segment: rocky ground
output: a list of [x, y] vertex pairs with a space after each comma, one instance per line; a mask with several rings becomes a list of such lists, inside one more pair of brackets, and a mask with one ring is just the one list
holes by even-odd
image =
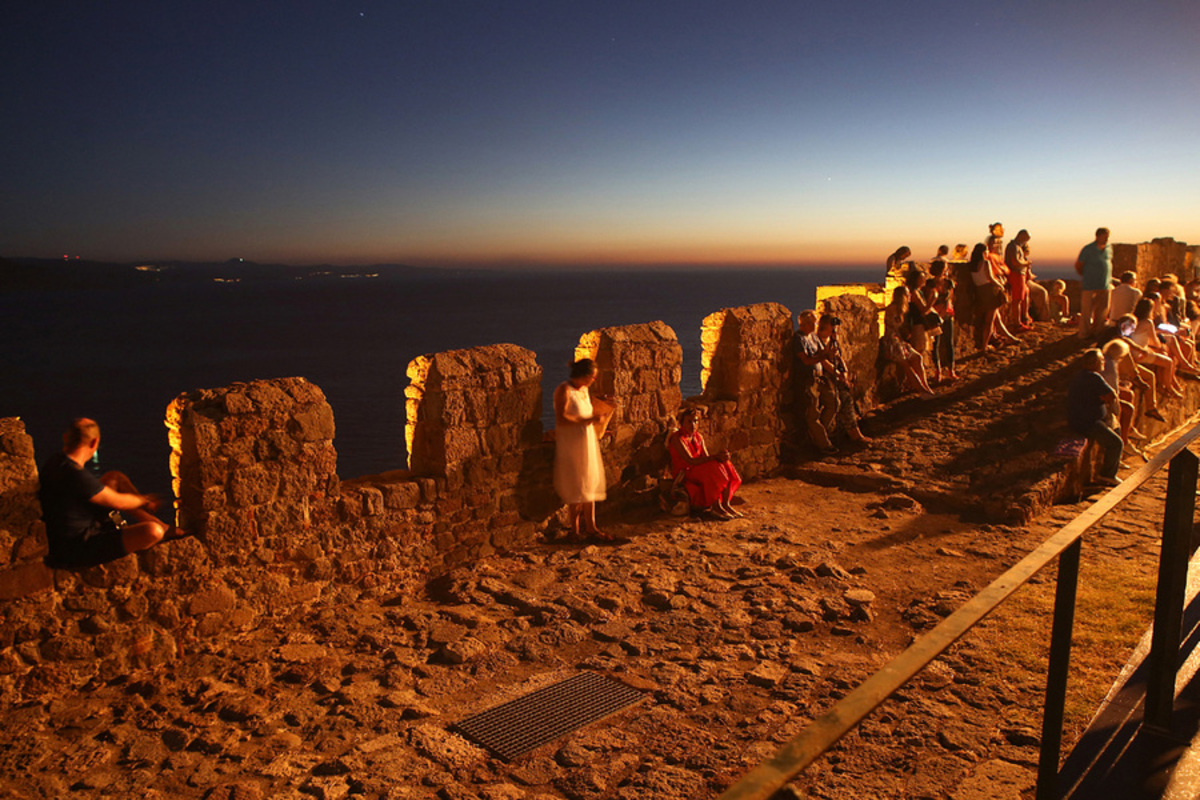
[[[342, 587], [262, 623], [227, 646], [198, 643], [167, 668], [5, 709], [0, 737], [0, 795], [16, 797], [271, 798], [694, 798], [714, 797], [1087, 504], [1059, 505], [1023, 526], [979, 522], [982, 498], [1006, 494], [1004, 509], [1015, 507], [1044, 476], [1046, 437], [1032, 446], [1010, 414], [1038, 396], [1044, 413], [1058, 402], [1038, 390], [1062, 381], [1063, 368], [1079, 350], [1056, 331], [1041, 331], [1044, 345], [966, 362], [963, 386], [934, 401], [900, 400], [868, 421], [874, 445], [743, 489], [745, 519], [722, 523], [655, 516], [608, 521], [608, 527], [633, 539], [621, 547], [555, 544], [492, 558], [442, 577], [417, 596]], [[1045, 576], [970, 634], [801, 777], [792, 794], [822, 798], [1015, 798], [1029, 796], [1036, 763], [1052, 575]], [[1159, 476], [1088, 539], [1085, 549], [1075, 661], [1080, 679], [1073, 685], [1067, 736], [1077, 736], [1148, 619], [1165, 476]], [[447, 729], [455, 721], [581, 671], [596, 670], [645, 691], [644, 701], [508, 764]], [[1017, 457], [1039, 465], [1018, 488], [1007, 461]], [[1127, 641], [1115, 642], [1110, 620], [1118, 615], [1128, 629]], [[988, 386], [997, 369], [1009, 378]]]

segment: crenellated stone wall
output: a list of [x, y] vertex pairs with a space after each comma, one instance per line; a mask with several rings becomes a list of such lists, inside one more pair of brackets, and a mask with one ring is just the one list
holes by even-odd
[[170, 464], [179, 503], [179, 525], [203, 538], [212, 556], [227, 565], [271, 560], [276, 552], [286, 553], [309, 537], [305, 534], [315, 523], [328, 519], [338, 488], [333, 413], [320, 389], [303, 378], [243, 382], [228, 387], [182, 394], [166, 409], [171, 448]]
[[[264, 616], [284, 614], [334, 593], [351, 603], [358, 592], [415, 590], [430, 575], [501, 550], [530, 546], [557, 518], [561, 505], [552, 488], [553, 440], [541, 431], [542, 371], [533, 352], [514, 345], [494, 345], [421, 356], [409, 364], [406, 396], [410, 468], [344, 480], [337, 475], [333, 412], [320, 389], [303, 378], [262, 380], [181, 394], [166, 410], [180, 525], [196, 534], [86, 571], [51, 570], [43, 564], [47, 541], [39, 514], [35, 452], [19, 418], [0, 419], [0, 620], [0, 703], [18, 700], [28, 692], [125, 675], [130, 668], [168, 662], [181, 650], [248, 629]], [[709, 449], [729, 448], [744, 478], [764, 477], [780, 466], [784, 444], [806, 446], [795, 425], [791, 382], [793, 315], [782, 305], [767, 303], [721, 310], [705, 318], [701, 332], [703, 393], [688, 401], [707, 406]], [[594, 330], [581, 336], [575, 355], [598, 361], [596, 392], [615, 395], [619, 408], [601, 445], [611, 494], [607, 512], [649, 501], [668, 460], [664, 443], [681, 403], [682, 352], [674, 330], [661, 322]], [[880, 402], [877, 372], [879, 336], [878, 287], [849, 287], [845, 293], [823, 286], [819, 310], [842, 317], [843, 355], [855, 379], [855, 396], [864, 412]], [[1135, 266], [1144, 277], [1159, 269], [1190, 277], [1196, 249], [1159, 239], [1134, 252]], [[973, 293], [969, 276], [959, 274], [957, 341], [969, 348]]]
[[1192, 246], [1169, 237], [1165, 237], [1137, 244], [1113, 244], [1113, 265], [1114, 277], [1125, 271], [1132, 270], [1139, 275], [1139, 283], [1151, 278], [1160, 278], [1167, 274], [1175, 274], [1183, 283], [1197, 276], [1197, 257], [1200, 253], [1200, 246]]
[[599, 329], [582, 335], [575, 351], [575, 359], [590, 358], [596, 362], [598, 373], [592, 392], [613, 397], [618, 405], [601, 445], [611, 500], [622, 501], [654, 488], [656, 477], [668, 462], [665, 441], [674, 424], [674, 417], [681, 403], [682, 350], [673, 328], [660, 321], [650, 323]]
[[778, 303], [763, 303], [744, 307], [726, 309], [707, 316], [702, 323], [702, 393], [698, 400], [708, 407], [708, 442], [710, 451], [726, 448], [732, 452], [735, 465], [744, 478], [755, 478], [769, 473], [779, 466], [781, 448], [787, 431], [793, 429], [791, 376], [793, 324], [792, 312]]

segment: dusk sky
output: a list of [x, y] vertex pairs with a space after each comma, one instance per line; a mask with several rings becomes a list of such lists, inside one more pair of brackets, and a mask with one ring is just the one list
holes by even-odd
[[926, 260], [937, 244], [980, 241], [992, 220], [1032, 231], [1035, 258], [1068, 261], [1102, 224], [1122, 243], [1165, 236], [1200, 244], [1200, 4], [1194, 0], [1067, 2], [702, 2], [374, 0], [72, 3], [45, 0], [6, 7], [2, 31], [0, 255], [131, 260], [164, 259], [436, 264], [879, 263], [901, 243]]

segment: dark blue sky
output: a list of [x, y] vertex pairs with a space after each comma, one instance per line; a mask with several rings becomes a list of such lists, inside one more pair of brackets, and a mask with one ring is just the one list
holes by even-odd
[[1035, 254], [1066, 258], [1102, 223], [1122, 242], [1167, 235], [1200, 242], [1197, 159], [1200, 5], [1194, 2], [933, 3], [671, 2], [167, 2], [41, 3], [6, 11], [3, 29], [0, 148], [0, 254], [128, 259], [241, 257], [299, 262], [525, 263], [878, 261], [902, 241], [923, 255], [938, 243], [977, 240], [993, 218], [1034, 232]]

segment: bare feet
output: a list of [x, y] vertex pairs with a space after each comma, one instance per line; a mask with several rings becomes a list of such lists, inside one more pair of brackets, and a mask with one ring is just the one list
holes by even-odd
[[731, 518], [742, 518], [746, 516], [735, 509], [730, 505], [726, 504], [720, 506], [721, 511]]

